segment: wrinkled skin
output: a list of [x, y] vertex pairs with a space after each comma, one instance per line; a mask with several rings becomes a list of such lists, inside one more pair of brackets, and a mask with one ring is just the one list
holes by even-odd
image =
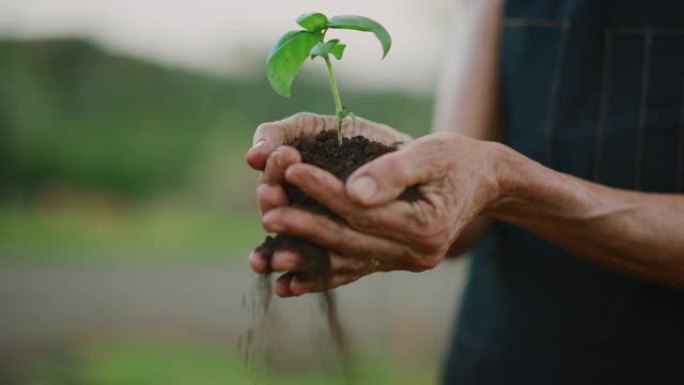
[[[332, 277], [330, 282], [332, 287], [348, 284], [366, 275], [379, 271], [403, 270], [417, 272], [433, 268], [442, 261], [450, 246], [469, 222], [499, 198], [502, 146], [450, 133], [439, 133], [412, 140], [388, 127], [365, 120], [357, 120], [356, 127], [345, 131], [346, 135], [361, 134], [387, 144], [400, 141], [406, 143], [397, 151], [383, 156], [361, 167], [348, 178], [346, 185], [333, 175], [319, 168], [302, 163], [297, 150], [282, 145], [298, 135], [312, 135], [321, 130], [334, 128], [335, 118], [309, 114], [299, 114], [283, 121], [261, 125], [254, 136], [255, 145], [245, 156], [251, 167], [264, 171], [257, 190], [257, 194], [264, 230], [306, 238], [330, 249]], [[295, 252], [279, 251], [272, 257], [270, 270], [283, 273], [276, 282], [276, 294], [285, 297], [324, 290], [316, 280], [306, 281], [306, 265]], [[289, 206], [281, 184], [285, 181], [296, 186], [344, 219], [342, 223]], [[412, 202], [395, 200], [407, 186], [418, 185], [423, 198]], [[258, 274], [269, 271], [266, 260], [256, 251], [250, 257], [251, 266]]]

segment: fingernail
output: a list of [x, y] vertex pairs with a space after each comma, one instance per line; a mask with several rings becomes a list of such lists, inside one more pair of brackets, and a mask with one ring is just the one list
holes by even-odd
[[351, 193], [355, 195], [358, 198], [364, 201], [369, 201], [376, 194], [378, 189], [377, 184], [373, 178], [369, 176], [363, 176], [353, 181], [352, 181], [349, 187]]
[[261, 139], [255, 143], [249, 150], [250, 151], [254, 150], [255, 149], [265, 143], [265, 139]]
[[285, 231], [285, 226], [281, 224], [277, 223], [273, 223], [271, 224], [267, 224], [266, 226], [269, 231], [275, 233], [281, 233]]
[[285, 226], [280, 223], [274, 222], [275, 220], [273, 212], [267, 212], [262, 218], [262, 222], [268, 231], [269, 231], [277, 233], [283, 232], [285, 230]]
[[273, 155], [275, 158], [275, 163], [277, 167], [282, 168], [286, 165], [284, 164], [284, 160], [279, 152], [275, 152]]

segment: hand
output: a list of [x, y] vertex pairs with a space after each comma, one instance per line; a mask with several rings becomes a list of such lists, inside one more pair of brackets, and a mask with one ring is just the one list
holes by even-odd
[[[290, 142], [299, 136], [313, 136], [324, 130], [336, 129], [337, 123], [336, 117], [320, 115], [309, 113], [299, 113], [280, 121], [261, 124], [257, 129], [253, 138], [253, 147], [246, 153], [246, 160], [249, 165], [256, 170], [262, 171], [265, 169], [267, 160], [273, 151], [279, 147]], [[347, 117], [343, 124], [343, 135], [349, 138], [359, 135], [363, 135], [370, 139], [389, 145], [396, 143], [407, 143], [413, 139], [409, 136], [401, 133], [388, 126], [360, 118], [352, 119]]]
[[[276, 207], [283, 207], [289, 204], [283, 187], [285, 170], [291, 165], [301, 163], [301, 157], [295, 149], [284, 145], [299, 136], [306, 135], [314, 135], [320, 131], [336, 128], [336, 117], [319, 115], [308, 113], [299, 113], [291, 117], [277, 122], [261, 124], [257, 129], [253, 140], [254, 146], [246, 153], [246, 161], [253, 168], [263, 172], [257, 187], [257, 195], [260, 211], [262, 215]], [[344, 137], [352, 137], [358, 135], [363, 135], [373, 140], [386, 144], [407, 143], [413, 139], [409, 136], [401, 133], [388, 126], [376, 123], [360, 118], [353, 119], [346, 119], [343, 126]], [[283, 266], [292, 266], [292, 260], [297, 258], [290, 252], [283, 252], [276, 253], [271, 262], [272, 266], [268, 266], [266, 260], [256, 253], [251, 253], [250, 264], [255, 271], [262, 274], [271, 271], [283, 271]], [[287, 295], [288, 290], [282, 283], [282, 278], [276, 286], [276, 292]], [[288, 278], [292, 279], [292, 273]]]
[[[336, 222], [325, 217], [281, 204], [272, 204], [262, 217], [263, 226], [267, 230], [305, 238], [330, 249], [332, 272], [331, 287], [344, 285], [376, 271], [407, 270], [417, 272], [435, 267], [443, 258], [449, 247], [468, 223], [477, 215], [496, 203], [501, 195], [502, 187], [509, 176], [508, 168], [502, 167], [509, 153], [504, 146], [495, 143], [479, 141], [455, 134], [433, 134], [411, 142], [396, 152], [382, 156], [358, 169], [347, 181], [346, 186], [331, 174], [310, 165], [294, 162], [284, 167], [282, 177], [339, 215], [345, 223]], [[282, 296], [298, 295], [325, 289], [314, 281], [299, 281], [296, 274], [304, 265], [297, 254], [289, 252], [276, 253], [272, 262], [272, 270], [286, 273], [277, 281], [276, 292]], [[395, 200], [406, 188], [417, 184], [424, 198], [411, 202]], [[252, 255], [252, 267], [259, 272], [259, 255]]]

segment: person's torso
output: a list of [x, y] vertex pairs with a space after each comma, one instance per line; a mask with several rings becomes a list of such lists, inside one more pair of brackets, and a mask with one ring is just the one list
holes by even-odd
[[[508, 0], [504, 20], [501, 71], [503, 116], [506, 144], [553, 169], [610, 186], [640, 191], [682, 193], [684, 186], [684, 0], [635, 1], [601, 0], [534, 1]], [[684, 293], [601, 268], [517, 227], [498, 223], [491, 238], [476, 252], [452, 353], [447, 362], [446, 383], [472, 384], [507, 383], [599, 383], [684, 382]]]

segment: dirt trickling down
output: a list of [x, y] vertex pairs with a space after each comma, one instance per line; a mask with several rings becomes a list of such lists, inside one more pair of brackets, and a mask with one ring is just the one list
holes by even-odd
[[[289, 144], [300, 152], [303, 162], [314, 165], [327, 171], [344, 181], [356, 170], [363, 165], [385, 154], [396, 151], [398, 143], [390, 146], [359, 136], [344, 139], [342, 145], [338, 145], [336, 130], [322, 131], [316, 137], [299, 137]], [[257, 249], [269, 262], [275, 252], [282, 250], [295, 251], [301, 256], [307, 266], [307, 275], [300, 273], [298, 278], [304, 280], [319, 279], [326, 288], [331, 275], [328, 249], [303, 239], [278, 233], [275, 237], [269, 236]], [[333, 293], [326, 289], [322, 294], [325, 311], [332, 338], [345, 366], [349, 362], [349, 349], [343, 326], [340, 322]], [[318, 214], [322, 214], [338, 221], [342, 219], [294, 186], [285, 184], [285, 191], [291, 206], [301, 208]], [[421, 198], [417, 187], [410, 187], [398, 199], [412, 201]]]

